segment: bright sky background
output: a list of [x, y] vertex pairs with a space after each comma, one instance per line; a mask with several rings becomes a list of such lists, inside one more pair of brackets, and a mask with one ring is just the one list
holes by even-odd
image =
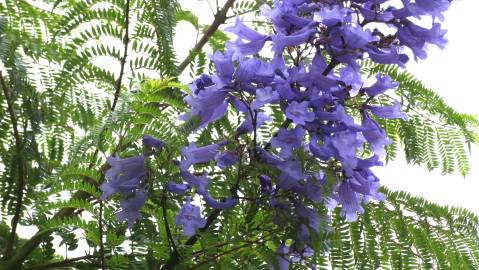
[[[476, 80], [479, 76], [479, 53], [477, 53], [479, 27], [477, 11], [479, 7], [479, 0], [455, 0], [445, 15], [444, 28], [448, 30], [447, 36], [449, 43], [445, 50], [440, 50], [435, 47], [430, 48], [427, 60], [416, 63], [412, 61], [406, 67], [429, 87], [438, 93], [454, 108], [463, 113], [479, 115], [479, 85]], [[445, 205], [461, 206], [479, 214], [479, 152], [477, 146], [472, 150], [471, 165], [471, 173], [465, 178], [458, 174], [442, 176], [440, 171], [430, 172], [425, 168], [406, 164], [402, 157], [384, 167], [375, 170], [384, 185], [393, 190], [404, 190], [416, 195], [424, 197], [431, 201]], [[179, 59], [183, 59], [190, 48], [195, 44], [196, 32], [192, 26], [187, 23], [180, 23], [175, 41], [175, 48], [178, 52]], [[179, 0], [182, 6], [194, 12], [199, 18], [201, 24], [210, 24], [213, 19], [212, 12], [207, 1], [189, 0]], [[215, 1], [209, 0], [214, 9]]]

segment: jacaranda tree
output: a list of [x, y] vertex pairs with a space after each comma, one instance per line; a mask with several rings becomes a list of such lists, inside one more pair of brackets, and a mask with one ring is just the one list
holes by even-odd
[[[479, 269], [479, 217], [461, 208], [439, 206], [403, 192], [393, 192], [382, 186], [371, 168], [386, 165], [402, 151], [408, 162], [447, 172], [469, 173], [468, 149], [477, 143], [479, 122], [474, 116], [460, 114], [405, 69], [407, 63], [427, 58], [427, 46], [445, 47], [447, 31], [442, 28], [443, 13], [453, 4], [450, 0], [293, 0], [257, 1], [251, 0], [197, 1], [197, 5], [209, 5], [216, 13], [210, 25], [201, 25], [193, 11], [183, 9], [177, 1], [157, 0], [5, 0], [0, 2], [0, 196], [0, 269], [358, 269]], [[185, 59], [178, 59], [172, 42], [179, 21], [190, 23], [200, 36]], [[81, 247], [86, 254], [79, 257], [61, 257], [58, 249], [75, 250]], [[20, 226], [36, 232], [29, 240], [17, 232]], [[61, 238], [60, 247], [52, 245], [53, 235]]]

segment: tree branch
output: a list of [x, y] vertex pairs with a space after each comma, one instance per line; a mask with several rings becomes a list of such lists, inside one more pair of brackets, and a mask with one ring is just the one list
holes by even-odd
[[[41, 242], [52, 233], [55, 232], [53, 228], [45, 230], [41, 230], [24, 243], [20, 248], [16, 250], [15, 254], [7, 261], [0, 265], [0, 269], [5, 270], [18, 270], [24, 261], [28, 256], [32, 252], [36, 249]], [[63, 208], [56, 213], [52, 219], [61, 219], [69, 217], [75, 215], [75, 208]], [[73, 195], [72, 200], [84, 200], [90, 198], [90, 194], [83, 191], [78, 191]]]
[[99, 249], [101, 265], [101, 269], [104, 270], [105, 270], [105, 255], [103, 237], [103, 202], [101, 199], [99, 202], [99, 215], [98, 219], [99, 235]]
[[[0, 265], [0, 270], [15, 270], [19, 269], [24, 260], [31, 254], [45, 238], [55, 231], [53, 228], [48, 229], [39, 231], [22, 245], [9, 260]], [[69, 207], [60, 209], [51, 219], [62, 219], [70, 217], [80, 213], [75, 213], [76, 208], [71, 208]], [[91, 194], [80, 190], [73, 194], [71, 200], [86, 200], [91, 198]], [[101, 174], [102, 178], [99, 182], [102, 183], [105, 172], [109, 167], [109, 163], [104, 163], [99, 170]], [[82, 180], [93, 185], [98, 186], [99, 183], [95, 180], [85, 176]], [[122, 151], [122, 146], [118, 145], [116, 149], [118, 151]], [[95, 163], [91, 163], [90, 169]]]
[[[159, 269], [164, 270], [168, 270], [175, 269], [175, 268], [179, 262], [180, 264], [181, 254], [176, 250], [171, 254], [169, 260]], [[205, 232], [213, 223], [219, 215], [221, 211], [220, 209], [215, 209], [207, 218], [206, 224], [203, 228], [199, 229], [199, 232]], [[185, 242], [184, 246], [191, 246], [195, 244], [199, 238], [199, 234], [196, 234], [192, 236]]]
[[[94, 254], [90, 254], [88, 255], [81, 256], [79, 257], [73, 258], [47, 263], [42, 265], [38, 265], [24, 268], [21, 269], [24, 270], [42, 270], [46, 269], [70, 267], [75, 267], [75, 266], [80, 264], [81, 261], [86, 260], [93, 260], [90, 262], [83, 262], [82, 265], [88, 264], [90, 266], [95, 267], [95, 269], [100, 267], [102, 266], [98, 262], [94, 262], [93, 259], [96, 259], [100, 257], [100, 255]], [[141, 254], [131, 253], [129, 254], [125, 254], [125, 256], [130, 258], [134, 258], [142, 256], [145, 256], [145, 254]], [[107, 258], [114, 256], [110, 254], [105, 257], [109, 257]]]
[[[249, 247], [251, 248], [253, 245], [258, 244], [264, 243], [267, 238], [273, 235], [269, 234], [253, 241], [248, 240], [242, 241], [247, 243], [240, 246], [235, 247], [223, 252], [219, 253], [216, 255], [204, 261], [203, 261], [196, 265], [190, 268], [188, 268], [188, 270], [192, 270], [197, 269], [204, 265], [217, 260], [219, 258], [223, 256], [244, 248]], [[218, 246], [224, 246], [222, 245], [224, 244], [220, 245]]]
[[194, 266], [190, 268], [188, 268], [188, 270], [192, 270], [197, 269], [204, 265], [214, 261], [223, 256], [234, 252], [241, 249], [248, 247], [251, 247], [252, 245], [251, 243], [247, 243], [247, 244], [242, 245], [231, 249], [224, 252], [218, 254]]
[[14, 106], [11, 94], [2, 74], [0, 70], [0, 81], [1, 85], [7, 104], [8, 111], [10, 116], [10, 120], [12, 125], [14, 139], [15, 141], [15, 150], [18, 169], [17, 181], [16, 198], [16, 203], [14, 213], [11, 224], [11, 232], [8, 239], [4, 253], [3, 259], [6, 260], [10, 258], [11, 256], [16, 236], [16, 230], [20, 219], [22, 206], [23, 202], [23, 195], [25, 184], [25, 179], [24, 160], [21, 154], [23, 148], [22, 143], [18, 129], [18, 125], [17, 118], [15, 113]]
[[234, 4], [235, 0], [228, 0], [222, 8], [222, 9], [218, 11], [213, 22], [195, 46], [190, 52], [188, 56], [182, 61], [178, 67], [177, 73], [178, 77], [186, 68], [202, 49], [204, 46], [213, 35], [219, 27], [222, 24], [228, 19], [227, 14], [229, 10]]
[[55, 268], [64, 267], [70, 266], [70, 265], [79, 261], [97, 258], [100, 256], [96, 255], [86, 255], [84, 256], [78, 257], [50, 263], [42, 265], [24, 268], [23, 270], [39, 270]]
[[122, 59], [121, 57], [120, 68], [120, 73], [118, 78], [115, 83], [115, 92], [114, 97], [111, 108], [111, 112], [115, 110], [120, 93], [121, 92], [122, 80], [124, 74], [124, 70], [128, 53], [129, 35], [129, 22], [130, 4], [130, 0], [127, 0], [126, 2], [124, 14], [125, 19], [124, 26], [125, 30], [125, 34], [123, 39], [124, 51]]
[[173, 238], [171, 232], [169, 225], [166, 206], [167, 200], [166, 194], [167, 193], [163, 192], [161, 202], [162, 211], [164, 222], [164, 224], [168, 240], [170, 247], [170, 253], [172, 250], [172, 253], [178, 253], [178, 251]]
[[[129, 28], [130, 0], [127, 0], [125, 5], [124, 14], [124, 25], [125, 33], [123, 39], [124, 52], [120, 62], [120, 71], [118, 79], [115, 82], [115, 92], [114, 97], [111, 108], [111, 111], [114, 111], [116, 107], [121, 91], [122, 82], [126, 61], [128, 55], [129, 33]], [[105, 268], [105, 251], [103, 237], [103, 201], [100, 200], [99, 205], [98, 228], [99, 226], [99, 248], [101, 269], [104, 270]], [[96, 157], [98, 153], [99, 149], [96, 149], [94, 156]], [[92, 167], [94, 163], [92, 162], [89, 167]]]
[[[47, 230], [39, 231], [19, 248], [15, 254], [11, 258], [6, 256], [9, 260], [0, 266], [0, 269], [5, 270], [14, 270], [18, 269], [28, 255], [42, 242], [44, 238], [53, 233], [54, 229], [49, 229]], [[114, 97], [111, 108], [111, 112], [115, 110], [121, 91], [122, 81], [128, 53], [129, 35], [129, 26], [130, 0], [127, 0], [125, 7], [125, 22], [124, 26], [125, 30], [124, 40], [123, 38], [124, 52], [120, 64], [121, 64], [119, 76], [114, 85], [115, 91]], [[75, 215], [75, 208], [62, 208], [54, 215], [53, 219], [61, 219]], [[72, 197], [72, 199], [86, 200], [92, 196], [90, 194], [82, 191], [77, 191]], [[84, 181], [97, 185], [96, 181], [85, 177]], [[103, 172], [108, 168], [108, 164], [106, 163], [101, 167], [100, 171]], [[91, 163], [89, 167], [93, 167], [94, 163]], [[94, 155], [95, 157], [98, 152], [98, 148]]]

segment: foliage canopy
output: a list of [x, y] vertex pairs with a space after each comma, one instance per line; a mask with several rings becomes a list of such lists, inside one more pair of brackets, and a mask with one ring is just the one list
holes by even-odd
[[[239, 15], [251, 16], [257, 29], [270, 32], [270, 26], [259, 18], [259, 7], [266, 1], [230, 0], [218, 7], [214, 23], [203, 26], [192, 10], [184, 10], [177, 1], [155, 0], [99, 0], [39, 1], [5, 0], [0, 3], [0, 88], [0, 221], [0, 249], [3, 255], [0, 269], [219, 269], [266, 269], [277, 264], [276, 247], [286, 238], [289, 245], [294, 237], [272, 222], [272, 215], [264, 201], [247, 200], [259, 195], [260, 185], [256, 179], [264, 168], [245, 164], [237, 170], [229, 169], [212, 177], [218, 185], [211, 185], [210, 192], [217, 197], [228, 197], [232, 184], [244, 174], [245, 187], [242, 191], [244, 198], [238, 206], [229, 210], [203, 208], [207, 225], [194, 236], [186, 237], [174, 221], [184, 198], [166, 192], [166, 185], [172, 179], [180, 179], [179, 167], [170, 160], [180, 158], [182, 148], [193, 138], [199, 144], [206, 145], [218, 138], [232, 136], [243, 117], [231, 109], [225, 118], [196, 132], [200, 120], [193, 118], [181, 124], [177, 117], [190, 109], [182, 98], [192, 90], [177, 78], [186, 72], [191, 78], [215, 70], [207, 55], [208, 50], [223, 51], [228, 37], [219, 26]], [[313, 241], [314, 257], [307, 259], [319, 269], [479, 269], [478, 217], [464, 209], [439, 206], [403, 192], [394, 192], [382, 187], [387, 199], [383, 202], [370, 202], [356, 222], [346, 222], [337, 209], [332, 212], [318, 203], [321, 231]], [[478, 118], [458, 112], [411, 74], [395, 65], [384, 65], [365, 61], [360, 72], [370, 79], [378, 73], [386, 74], [401, 84], [396, 92], [409, 116], [409, 120], [377, 120], [393, 143], [386, 147], [386, 161], [394, 160], [402, 151], [409, 163], [427, 166], [428, 170], [439, 169], [445, 174], [456, 172], [465, 175], [469, 172], [468, 149], [477, 143]], [[141, 211], [142, 217], [131, 230], [115, 217], [119, 200], [100, 201], [101, 185], [109, 168], [106, 157], [115, 154], [128, 158], [144, 151], [141, 140], [145, 134], [161, 139], [167, 146], [148, 163], [149, 198]], [[185, 60], [177, 59], [173, 45], [175, 29], [179, 22], [189, 22], [202, 37]], [[63, 258], [55, 253], [52, 236], [61, 237], [61, 247], [71, 251], [86, 243], [89, 253], [79, 258]], [[272, 121], [258, 130], [258, 137], [268, 138], [285, 120], [279, 106], [272, 106]], [[18, 225], [34, 227], [38, 230], [30, 240], [17, 236]], [[392, 101], [387, 96], [371, 101], [373, 105], [388, 104]], [[307, 269], [307, 265], [295, 264], [293, 269]]]

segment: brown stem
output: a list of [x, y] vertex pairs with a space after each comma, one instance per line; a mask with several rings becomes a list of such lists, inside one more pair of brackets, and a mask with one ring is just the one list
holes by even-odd
[[164, 222], [164, 224], [171, 252], [174, 253], [178, 253], [178, 251], [177, 249], [173, 238], [171, 232], [169, 225], [167, 213], [167, 206], [166, 208], [167, 198], [165, 191], [162, 195], [161, 203], [162, 211]]
[[[20, 269], [20, 267], [29, 254], [31, 254], [44, 239], [54, 232], [54, 229], [48, 229], [46, 230], [41, 230], [24, 243], [21, 247], [17, 249], [14, 255], [7, 261], [3, 262], [3, 264], [0, 264], [0, 270], [15, 270]], [[56, 213], [52, 219], [62, 219], [70, 217], [75, 215], [75, 208], [63, 208]], [[73, 195], [72, 200], [85, 200], [91, 197], [90, 194], [82, 191], [78, 191]], [[91, 182], [95, 181], [92, 179], [87, 179]]]
[[188, 270], [192, 270], [197, 269], [204, 265], [214, 261], [221, 257], [222, 256], [229, 254], [236, 251], [247, 247], [251, 247], [251, 243], [249, 243], [231, 249], [229, 250], [218, 254], [209, 259], [206, 260], [190, 268], [188, 268]]
[[[56, 268], [54, 269], [69, 267], [73, 267], [77, 263], [84, 260], [93, 260], [89, 262], [83, 262], [82, 265], [87, 265], [95, 268], [96, 269], [102, 266], [100, 264], [92, 259], [98, 259], [100, 255], [94, 254], [88, 254], [90, 255], [85, 255], [80, 257], [72, 258], [58, 261], [46, 263], [47, 264], [33, 266], [22, 268], [20, 269], [25, 270], [40, 270], [49, 269]], [[145, 254], [137, 254], [133, 253], [124, 255], [130, 258], [135, 258], [143, 256], [145, 256]], [[111, 257], [114, 255], [108, 255], [105, 257]]]
[[[193, 270], [199, 268], [199, 267], [214, 261], [223, 256], [231, 253], [240, 249], [242, 249], [246, 247], [251, 247], [256, 244], [260, 244], [265, 242], [268, 238], [272, 236], [272, 234], [268, 234], [256, 240], [252, 241], [246, 240], [241, 242], [246, 242], [246, 243], [242, 245], [223, 252], [216, 255], [190, 268], [187, 269], [189, 270]], [[220, 247], [231, 243], [225, 243], [215, 246], [216, 247]]]
[[[178, 263], [180, 263], [181, 255], [176, 248], [170, 255], [170, 257], [166, 263], [159, 269], [164, 270], [175, 269]], [[230, 192], [234, 198], [238, 198], [238, 187], [240, 179], [242, 175], [241, 172], [243, 155], [243, 151], [242, 151], [239, 159], [239, 163], [237, 177], [235, 185], [231, 188]], [[220, 209], [215, 209], [207, 218], [206, 224], [203, 228], [199, 229], [199, 232], [205, 232], [213, 223], [219, 215], [221, 211]], [[187, 246], [191, 246], [195, 244], [199, 237], [197, 233], [188, 239], [185, 244]]]
[[328, 65], [322, 73], [323, 76], [326, 76], [340, 63], [338, 62], [334, 59], [332, 59]]
[[103, 233], [103, 202], [101, 199], [99, 202], [99, 215], [98, 219], [99, 235], [99, 249], [101, 264], [101, 269], [104, 270], [105, 270], [105, 254], [104, 250]]
[[[163, 270], [168, 270], [175, 269], [178, 264], [179, 262], [180, 264], [181, 255], [178, 251], [174, 251], [170, 256], [168, 260], [160, 269]], [[206, 225], [198, 231], [203, 232], [207, 230], [213, 223], [219, 215], [221, 211], [222, 210], [216, 209], [208, 216], [206, 223]], [[196, 234], [192, 236], [185, 242], [184, 246], [191, 246], [195, 244], [199, 238], [198, 234]]]
[[197, 55], [201, 51], [204, 46], [219, 27], [222, 24], [228, 19], [227, 14], [229, 10], [234, 4], [235, 0], [228, 0], [222, 8], [216, 15], [213, 22], [195, 46], [190, 52], [188, 56], [182, 61], [178, 67], [177, 75], [180, 75]]
[[7, 104], [7, 108], [10, 116], [10, 120], [12, 124], [13, 134], [15, 142], [16, 157], [18, 169], [18, 179], [16, 193], [16, 202], [13, 219], [12, 220], [12, 226], [11, 230], [6, 246], [3, 259], [6, 260], [11, 257], [15, 241], [16, 235], [16, 230], [20, 219], [22, 206], [23, 202], [23, 194], [25, 185], [24, 164], [24, 160], [21, 155], [22, 147], [22, 143], [18, 129], [18, 125], [17, 118], [15, 113], [13, 101], [8, 87], [0, 70], [0, 81], [1, 85]]
[[[127, 0], [125, 5], [124, 14], [125, 19], [124, 24], [125, 33], [123, 39], [124, 52], [120, 62], [120, 71], [118, 79], [115, 82], [115, 92], [114, 97], [111, 108], [111, 112], [115, 110], [121, 91], [122, 82], [126, 61], [128, 54], [128, 46], [130, 38], [129, 37], [129, 28], [130, 0]], [[105, 268], [105, 256], [104, 252], [103, 231], [103, 222], [102, 218], [103, 212], [103, 201], [100, 201], [99, 210], [98, 227], [99, 225], [99, 241], [100, 249], [101, 269], [104, 270]], [[98, 149], [97, 149], [94, 154], [95, 158], [98, 152]]]
[[[234, 243], [228, 242], [224, 242], [226, 243], [223, 243], [207, 247], [205, 247], [202, 249], [198, 251], [192, 253], [193, 258], [194, 257], [197, 257], [205, 253], [209, 250], [215, 248], [220, 248], [228, 245], [232, 245]], [[240, 240], [237, 242], [242, 242], [249, 245], [257, 244], [268, 239], [268, 237], [270, 237], [274, 235], [271, 233], [269, 234], [264, 236], [254, 241], [248, 240]]]
[[50, 263], [38, 266], [29, 267], [22, 269], [25, 270], [41, 270], [45, 269], [58, 268], [70, 266], [71, 264], [79, 261], [97, 258], [99, 257], [96, 255], [86, 255], [84, 256], [78, 257]]
[[125, 19], [124, 26], [125, 30], [125, 34], [123, 38], [124, 51], [123, 56], [121, 59], [120, 66], [120, 73], [118, 78], [115, 83], [115, 93], [113, 101], [111, 108], [111, 112], [115, 110], [120, 93], [121, 92], [122, 80], [124, 74], [124, 70], [126, 62], [128, 51], [128, 46], [130, 38], [129, 37], [129, 22], [130, 4], [130, 0], [127, 0], [126, 3], [124, 14]]

